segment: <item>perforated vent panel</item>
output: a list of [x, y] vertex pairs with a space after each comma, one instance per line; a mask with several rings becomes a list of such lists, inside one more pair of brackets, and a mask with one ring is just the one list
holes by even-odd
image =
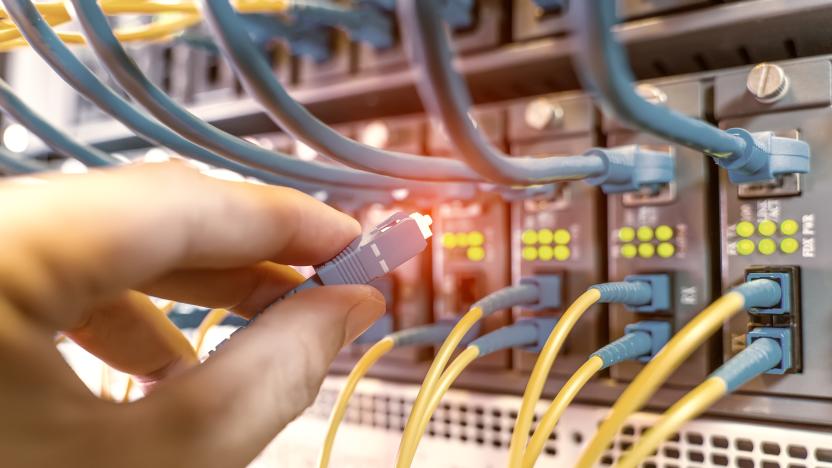
[[[660, 468], [711, 466], [728, 466], [744, 468], [832, 468], [832, 434], [781, 427], [713, 420], [699, 420], [688, 424], [678, 436], [664, 445], [656, 455], [642, 466]], [[519, 398], [512, 396], [496, 396], [463, 391], [450, 391], [435, 415], [421, 444], [414, 467], [504, 467]], [[393, 466], [400, 435], [418, 387], [368, 380], [359, 386], [336, 442], [333, 467]], [[284, 466], [297, 467], [314, 466], [331, 407], [344, 380], [330, 377], [313, 406], [284, 432], [263, 456]], [[594, 429], [607, 412], [606, 408], [574, 404], [566, 413], [550, 439], [537, 467], [571, 467]], [[655, 416], [639, 413], [623, 430], [599, 466], [609, 466], [650, 424]], [[542, 403], [538, 409], [540, 415], [546, 409]]]

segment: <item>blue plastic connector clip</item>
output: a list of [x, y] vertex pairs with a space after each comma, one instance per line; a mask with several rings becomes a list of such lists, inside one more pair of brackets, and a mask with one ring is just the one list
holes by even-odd
[[752, 281], [758, 279], [767, 279], [777, 282], [780, 286], [781, 293], [779, 303], [769, 307], [750, 307], [749, 312], [753, 314], [781, 315], [792, 313], [791, 295], [790, 292], [792, 288], [792, 278], [788, 273], [782, 272], [754, 272], [746, 274], [746, 281]]
[[525, 318], [518, 320], [517, 324], [527, 324], [533, 326], [536, 332], [536, 343], [520, 348], [524, 351], [535, 353], [539, 353], [547, 341], [551, 333], [558, 321], [558, 317], [535, 317], [531, 318]]
[[352, 343], [357, 344], [373, 344], [393, 332], [394, 327], [393, 322], [393, 318], [391, 314], [387, 313], [382, 316], [377, 320]]
[[538, 292], [537, 302], [531, 304], [525, 304], [524, 308], [534, 312], [550, 309], [555, 309], [561, 307], [562, 303], [562, 296], [563, 292], [562, 287], [563, 282], [561, 275], [553, 274], [543, 274], [521, 278], [518, 283], [537, 286]]
[[536, 5], [543, 10], [548, 12], [549, 11], [560, 10], [564, 8], [566, 0], [533, 0]]
[[777, 343], [780, 349], [780, 359], [778, 364], [772, 366], [764, 373], [769, 374], [781, 375], [786, 373], [793, 368], [792, 349], [792, 331], [788, 328], [760, 327], [749, 331], [746, 336], [746, 345], [749, 346], [759, 339], [766, 338], [773, 340]]
[[741, 183], [760, 182], [774, 180], [780, 175], [799, 173], [808, 173], [810, 169], [810, 158], [811, 152], [808, 143], [795, 139], [776, 136], [773, 132], [762, 132], [752, 133], [740, 128], [733, 128], [726, 131], [743, 139], [746, 143], [745, 151], [725, 158], [714, 158], [716, 163], [728, 171], [730, 181], [737, 184]]
[[474, 21], [474, 14], [475, 0], [442, 0], [440, 8], [440, 12], [442, 17], [449, 26], [453, 29], [463, 29], [471, 27]]
[[642, 333], [649, 335], [650, 341], [650, 348], [647, 354], [643, 354], [637, 358], [640, 362], [646, 363], [655, 356], [664, 346], [669, 341], [671, 334], [671, 326], [669, 322], [660, 321], [644, 320], [626, 325], [624, 330], [625, 334]]
[[745, 302], [745, 307], [749, 309], [774, 307], [782, 303], [784, 292], [781, 287], [779, 282], [765, 278], [761, 278], [745, 282], [732, 289], [732, 292], [736, 292], [744, 296]]
[[629, 275], [624, 278], [624, 282], [640, 282], [649, 284], [651, 291], [651, 295], [649, 301], [643, 304], [627, 304], [628, 308], [633, 311], [643, 313], [651, 313], [669, 310], [671, 305], [670, 294], [670, 277], [666, 274], [646, 274], [642, 275]]
[[584, 153], [584, 156], [595, 156], [603, 159], [606, 169], [603, 174], [585, 179], [588, 184], [599, 186], [606, 193], [617, 193], [637, 191], [642, 188], [656, 186], [673, 182], [675, 175], [675, 158], [673, 153], [650, 150], [638, 145], [629, 145], [611, 148], [593, 148]]

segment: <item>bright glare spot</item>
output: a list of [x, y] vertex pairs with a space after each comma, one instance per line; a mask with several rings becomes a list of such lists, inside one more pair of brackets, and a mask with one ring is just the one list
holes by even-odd
[[214, 168], [201, 172], [210, 177], [218, 179], [236, 182], [241, 182], [246, 180], [244, 177], [237, 173], [226, 169], [218, 169]]
[[23, 152], [29, 147], [29, 131], [24, 126], [14, 123], [6, 127], [3, 133], [3, 145], [10, 150], [14, 152]]
[[319, 191], [314, 193], [313, 192], [312, 196], [319, 201], [323, 202], [327, 201], [329, 197], [328, 192], [324, 191]]
[[61, 164], [60, 171], [64, 173], [71, 174], [81, 174], [87, 172], [87, 167], [81, 162], [77, 160], [73, 159], [67, 159]]
[[378, 148], [382, 148], [386, 146], [390, 137], [389, 127], [383, 122], [379, 121], [374, 121], [367, 125], [361, 132], [361, 141], [370, 146]]
[[121, 153], [111, 153], [111, 156], [117, 160], [122, 163], [127, 164], [131, 162], [129, 158], [125, 155]]
[[392, 196], [394, 200], [400, 201], [406, 199], [409, 195], [409, 190], [407, 189], [401, 188], [403, 189], [396, 189], [391, 192], [391, 196]]
[[145, 154], [142, 161], [149, 163], [159, 163], [166, 162], [170, 161], [170, 156], [166, 150], [159, 148], [150, 148]]
[[303, 142], [299, 141], [295, 141], [295, 153], [299, 159], [306, 161], [310, 161], [317, 158], [318, 154], [315, 150]]

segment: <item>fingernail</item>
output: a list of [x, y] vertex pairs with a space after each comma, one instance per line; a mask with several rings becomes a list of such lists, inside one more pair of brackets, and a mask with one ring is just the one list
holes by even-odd
[[352, 342], [372, 325], [386, 310], [386, 305], [383, 297], [375, 288], [367, 287], [369, 290], [365, 297], [354, 305], [349, 311], [346, 319], [344, 344], [348, 344]]

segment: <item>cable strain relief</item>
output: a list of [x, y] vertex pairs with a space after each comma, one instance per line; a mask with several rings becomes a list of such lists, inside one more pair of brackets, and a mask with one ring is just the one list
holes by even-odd
[[480, 357], [500, 350], [513, 348], [530, 346], [536, 344], [538, 340], [538, 330], [536, 326], [530, 323], [521, 323], [501, 328], [480, 337], [473, 341], [469, 346], [474, 346], [478, 348]]
[[633, 282], [621, 282], [603, 283], [590, 287], [597, 290], [600, 294], [599, 303], [618, 303], [630, 305], [641, 305], [649, 303], [652, 297], [652, 288], [648, 283], [644, 282], [635, 281]]
[[540, 293], [537, 284], [526, 283], [518, 285], [503, 288], [488, 295], [473, 304], [471, 308], [480, 307], [483, 312], [483, 316], [487, 316], [492, 314], [497, 311], [521, 305], [535, 303], [538, 301]]
[[448, 322], [428, 325], [402, 330], [394, 333], [388, 336], [394, 341], [394, 347], [417, 346], [421, 345], [440, 344], [443, 342], [453, 329], [454, 323]]
[[652, 350], [652, 341], [651, 336], [647, 333], [638, 331], [629, 333], [601, 348], [590, 355], [599, 357], [603, 362], [603, 369], [624, 361], [636, 359], [642, 356], [650, 354]]
[[767, 279], [758, 279], [746, 282], [734, 288], [733, 291], [742, 294], [745, 300], [744, 308], [763, 307], [771, 307], [780, 303], [783, 292], [779, 284], [775, 281]]
[[709, 376], [719, 378], [725, 382], [727, 393], [732, 392], [753, 378], [778, 365], [782, 358], [782, 352], [780, 346], [774, 339], [766, 338], [760, 338], [748, 345], [745, 349], [729, 360]]

